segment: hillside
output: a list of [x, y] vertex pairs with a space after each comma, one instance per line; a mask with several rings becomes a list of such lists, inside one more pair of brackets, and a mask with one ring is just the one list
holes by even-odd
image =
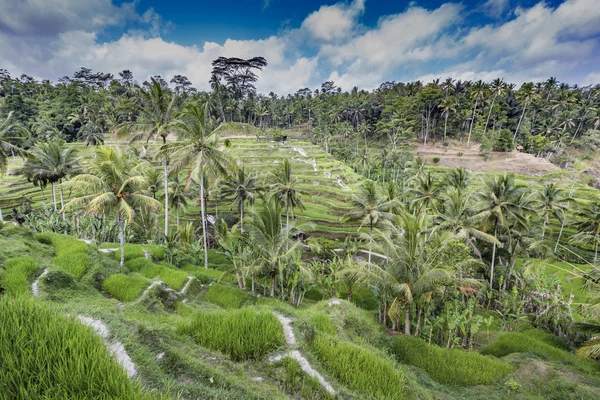
[[[7, 318], [13, 318], [10, 310], [16, 305], [22, 308], [17, 324], [23, 324], [31, 313], [50, 313], [58, 331], [75, 332], [97, 350], [78, 360], [87, 364], [106, 362], [109, 353], [113, 361], [104, 365], [113, 377], [97, 390], [123, 398], [138, 398], [140, 389], [149, 398], [213, 399], [280, 398], [308, 398], [501, 399], [505, 398], [588, 399], [600, 396], [600, 379], [597, 365], [577, 359], [565, 344], [523, 323], [517, 333], [501, 333], [493, 326], [477, 334], [476, 350], [448, 350], [411, 337], [386, 335], [375, 321], [373, 314], [343, 300], [306, 301], [297, 309], [283, 301], [250, 294], [232, 286], [226, 276], [217, 284], [223, 272], [189, 265], [182, 270], [164, 263], [161, 252], [150, 247], [146, 258], [131, 247], [126, 268], [118, 268], [113, 251], [103, 251], [68, 236], [41, 234], [34, 237], [25, 229], [7, 225], [0, 230], [1, 284], [5, 291], [0, 302], [2, 319], [0, 340], [6, 340]], [[75, 397], [79, 388], [65, 378], [75, 375], [76, 361], [58, 361], [48, 356], [49, 366], [62, 372], [51, 379], [40, 374], [37, 386], [27, 386], [22, 394], [34, 399], [50, 386], [63, 385], [63, 392]], [[5, 363], [17, 354], [3, 342], [0, 363], [4, 371], [15, 368]], [[75, 257], [87, 260], [85, 267], [77, 273], [62, 260]], [[30, 345], [33, 352], [53, 333], [45, 329], [36, 331], [37, 341]], [[3, 380], [4, 389], [0, 398], [13, 398], [15, 386]], [[35, 359], [31, 359], [28, 374], [36, 373]], [[31, 267], [17, 271], [29, 259]], [[131, 383], [123, 380], [128, 375]]]

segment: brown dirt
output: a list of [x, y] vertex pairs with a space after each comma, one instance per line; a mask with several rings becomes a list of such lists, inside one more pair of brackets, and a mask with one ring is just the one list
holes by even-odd
[[[452, 145], [445, 147], [438, 143], [431, 145], [424, 146], [420, 143], [412, 153], [419, 156], [428, 164], [432, 164], [435, 157], [439, 157], [440, 160], [438, 165], [451, 167], [457, 167], [461, 166], [475, 172], [503, 172], [516, 173], [534, 176], [540, 176], [560, 169], [545, 159], [536, 157], [530, 154], [520, 152], [516, 150], [507, 153], [501, 152], [490, 152], [487, 162], [481, 152], [480, 154], [480, 144], [474, 144], [469, 147], [462, 145]], [[458, 153], [462, 153], [461, 157]]]

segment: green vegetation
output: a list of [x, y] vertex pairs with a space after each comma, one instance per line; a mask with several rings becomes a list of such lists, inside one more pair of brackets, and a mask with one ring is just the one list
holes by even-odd
[[67, 318], [32, 300], [24, 298], [13, 299], [6, 296], [0, 299], [0, 371], [0, 384], [2, 391], [0, 397], [8, 399], [91, 398], [114, 398], [135, 400], [147, 398], [136, 384], [130, 381], [122, 367], [113, 360], [99, 337], [95, 335], [90, 328], [83, 326], [71, 318]]
[[42, 243], [54, 245], [56, 251], [56, 255], [52, 260], [52, 265], [72, 275], [78, 280], [88, 270], [91, 264], [88, 254], [88, 246], [83, 242], [71, 236], [57, 234], [50, 232], [36, 234], [36, 239]]
[[319, 333], [314, 339], [310, 347], [317, 357], [329, 372], [339, 381], [351, 389], [359, 392], [366, 398], [389, 399], [405, 399], [404, 393], [405, 377], [395, 369], [394, 363], [377, 353], [350, 343], [339, 341]]
[[280, 324], [276, 317], [269, 311], [258, 311], [248, 308], [224, 312], [202, 312], [190, 318], [189, 322], [181, 324], [177, 329], [178, 333], [189, 335], [200, 345], [216, 350], [228, 355], [233, 360], [241, 360], [262, 358], [269, 352], [274, 350], [283, 345], [284, 341], [283, 332]]
[[137, 275], [113, 274], [106, 279], [102, 284], [102, 289], [111, 296], [119, 300], [119, 301], [128, 302], [135, 300], [149, 284], [148, 280], [145, 277]]
[[6, 260], [4, 267], [4, 271], [0, 271], [0, 284], [6, 291], [7, 295], [17, 296], [20, 295], [26, 295], [30, 293], [29, 280], [36, 268], [36, 264], [34, 259], [30, 257], [19, 257]]
[[304, 399], [327, 400], [332, 400], [336, 398], [322, 387], [318, 380], [310, 376], [303, 372], [298, 361], [290, 357], [286, 357], [281, 360], [273, 364], [271, 368], [275, 376], [281, 383], [282, 389], [289, 394], [293, 396], [299, 396]]
[[221, 307], [227, 309], [241, 308], [244, 303], [249, 302], [250, 298], [246, 292], [238, 288], [219, 284], [212, 284], [204, 296], [204, 300], [208, 301]]
[[188, 279], [188, 275], [184, 272], [167, 265], [147, 264], [142, 266], [139, 273], [146, 277], [151, 279], [158, 278], [164, 282], [170, 287], [175, 290], [180, 290], [184, 285]]
[[391, 348], [398, 361], [416, 366], [424, 370], [435, 380], [444, 384], [456, 386], [490, 385], [512, 372], [513, 368], [505, 362], [474, 352], [467, 352], [463, 350], [442, 348], [434, 345], [430, 345], [418, 338], [404, 335], [394, 339], [392, 343]]

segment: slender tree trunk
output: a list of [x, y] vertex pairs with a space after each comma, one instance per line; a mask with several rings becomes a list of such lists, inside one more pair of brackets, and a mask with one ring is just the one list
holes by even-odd
[[373, 224], [372, 217], [370, 217], [370, 238], [369, 245], [368, 264], [368, 268], [371, 269], [372, 247], [372, 242], [373, 242], [372, 238], [372, 234]]
[[61, 204], [62, 218], [63, 222], [66, 222], [66, 220], [64, 208], [64, 197], [63, 193], [62, 182], [60, 182], [59, 193], [60, 191], [60, 200]]
[[556, 253], [563, 231], [565, 223], [566, 217], [565, 215], [562, 219], [561, 223], [561, 227], [559, 233], [554, 249], [555, 254]]
[[512, 143], [514, 144], [516, 140], [516, 138], [518, 134], [520, 126], [524, 117], [524, 116], [526, 109], [527, 105], [525, 105], [523, 109], [523, 111], [520, 118], [514, 135]]
[[405, 314], [404, 327], [405, 335], [410, 335], [410, 305], [406, 305], [405, 308]]
[[4, 221], [1, 207], [0, 209], [0, 223], [3, 223]]
[[[490, 289], [493, 290], [493, 278], [494, 274], [495, 260], [496, 248], [497, 246], [496, 241], [494, 241], [493, 248], [491, 264], [490, 281]], [[496, 220], [494, 226], [494, 237], [497, 241], [497, 230], [498, 220]]]
[[51, 183], [52, 189], [52, 194], [53, 198], [54, 210], [56, 213], [57, 209], [57, 201], [56, 196], [55, 183], [53, 182]]
[[207, 270], [208, 268], [208, 243], [207, 238], [208, 236], [205, 216], [204, 187], [204, 180], [202, 164], [200, 164], [199, 175], [200, 173], [200, 194], [201, 212], [202, 228], [203, 238], [204, 260], [204, 265]]
[[595, 246], [594, 263], [598, 262], [597, 261], [598, 255], [598, 250], [599, 244], [598, 235], [596, 235], [595, 238], [596, 244], [595, 242]]
[[[165, 201], [165, 239], [168, 235], [169, 230], [168, 221], [169, 211], [169, 207], [168, 198], [169, 200], [168, 191], [168, 159], [166, 155], [165, 155], [163, 160], [164, 164], [164, 179]], [[166, 138], [164, 136], [163, 138], [163, 144], [167, 143], [166, 142]]]
[[493, 106], [495, 102], [496, 96], [494, 96], [491, 104], [490, 109], [487, 120], [486, 119], [486, 124], [485, 124], [483, 136], [485, 137], [485, 136], [489, 122], [492, 112]]
[[470, 144], [470, 140], [472, 132], [472, 128], [474, 123], [476, 113], [476, 109], [478, 104], [478, 101], [476, 100], [473, 111], [472, 118], [470, 123], [469, 134], [468, 133], [467, 148]]
[[448, 118], [448, 114], [447, 112], [445, 117], [444, 132], [444, 143], [446, 143], [447, 139], [447, 124]]
[[117, 218], [118, 225], [119, 229], [120, 249], [121, 253], [120, 260], [120, 266], [122, 267], [124, 266], [125, 258], [125, 237], [124, 230], [123, 221], [120, 215], [118, 215]]
[[243, 228], [244, 222], [244, 199], [241, 199], [240, 208], [240, 231], [243, 235], [244, 231], [244, 226]]
[[545, 216], [544, 217], [543, 226], [541, 238], [543, 240], [545, 236], [545, 231], [547, 223], [547, 218], [549, 217]]
[[176, 206], [176, 222], [178, 229], [180, 225], [179, 216], [179, 203], [177, 203]]

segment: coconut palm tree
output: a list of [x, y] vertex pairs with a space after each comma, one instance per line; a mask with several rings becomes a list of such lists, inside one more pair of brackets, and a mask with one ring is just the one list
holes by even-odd
[[78, 133], [78, 137], [86, 143], [86, 147], [90, 145], [95, 146], [104, 145], [104, 135], [101, 131], [101, 127], [92, 119], [80, 128]]
[[479, 214], [479, 218], [486, 219], [492, 223], [495, 241], [493, 243], [490, 277], [490, 287], [493, 287], [493, 282], [497, 243], [499, 227], [506, 225], [508, 218], [524, 222], [522, 214], [524, 210], [519, 207], [520, 196], [525, 192], [524, 186], [516, 183], [514, 175], [510, 174], [505, 174], [493, 178], [485, 182], [486, 186], [480, 193], [479, 196], [483, 209]]
[[[191, 102], [185, 105], [179, 119], [173, 126], [179, 137], [177, 141], [164, 143], [157, 155], [163, 157], [171, 155], [173, 162], [171, 168], [171, 174], [185, 171], [186, 177], [186, 190], [188, 189], [193, 177], [203, 177], [205, 173], [212, 172], [216, 175], [226, 175], [232, 164], [230, 156], [220, 149], [219, 138], [219, 133], [229, 126], [225, 124], [220, 124], [209, 116], [208, 103]], [[199, 179], [200, 188], [199, 195], [203, 236], [204, 262], [205, 268], [208, 268], [208, 239], [206, 219], [205, 194], [204, 179]], [[224, 146], [228, 147], [231, 143], [225, 139]]]
[[189, 194], [185, 184], [180, 178], [179, 174], [174, 174], [169, 183], [169, 200], [170, 206], [175, 208], [176, 212], [176, 223], [179, 228], [179, 212], [182, 207], [187, 207], [188, 203]]
[[[119, 137], [130, 136], [130, 142], [141, 140], [148, 141], [153, 138], [160, 137], [165, 146], [168, 135], [175, 131], [176, 122], [174, 116], [174, 108], [176, 97], [172, 95], [168, 87], [163, 87], [159, 81], [151, 77], [151, 81], [146, 90], [141, 90], [139, 94], [142, 106], [138, 108], [139, 118], [134, 121], [128, 121], [120, 125], [117, 129], [117, 134]], [[168, 188], [168, 168], [169, 156], [168, 152], [160, 152], [163, 159], [163, 173], [164, 183], [163, 187]], [[165, 228], [164, 232], [166, 237], [169, 231], [168, 221], [169, 215], [168, 211], [169, 207], [168, 191], [165, 191], [164, 207], [165, 213]]]
[[[60, 184], [67, 177], [75, 174], [80, 171], [80, 159], [75, 148], [66, 146], [65, 142], [61, 140], [55, 140], [48, 142], [40, 142], [29, 151], [22, 172], [29, 180], [40, 183], [45, 186], [47, 183], [51, 183], [54, 208], [56, 212], [58, 209], [56, 191], [56, 184], [59, 184], [61, 209], [64, 207], [64, 199], [63, 188]], [[63, 220], [65, 220], [65, 216], [63, 211]]]
[[492, 101], [484, 129], [483, 136], [485, 136], [491, 115], [492, 115], [493, 107], [497, 98], [502, 95], [505, 90], [506, 84], [501, 78], [496, 78], [490, 85], [490, 90], [493, 96]]
[[454, 96], [449, 96], [444, 98], [438, 106], [440, 110], [441, 110], [445, 120], [444, 125], [444, 137], [443, 141], [446, 143], [447, 133], [447, 126], [448, 118], [450, 114], [456, 112], [458, 102]]
[[524, 83], [517, 93], [517, 98], [521, 103], [523, 105], [523, 109], [516, 128], [512, 143], [514, 144], [524, 117], [528, 106], [537, 98], [537, 93], [535, 92], [533, 83], [529, 82], [530, 83]]
[[219, 190], [222, 197], [231, 201], [237, 205], [240, 217], [240, 232], [243, 233], [245, 203], [248, 201], [253, 204], [258, 194], [262, 192], [262, 188], [259, 184], [257, 175], [253, 172], [247, 172], [244, 167], [238, 167], [234, 173], [229, 177], [224, 179], [221, 183]]
[[584, 206], [575, 213], [579, 220], [575, 225], [580, 232], [573, 237], [572, 241], [580, 243], [589, 243], [594, 245], [594, 263], [596, 263], [598, 259], [598, 250], [600, 243], [600, 204], [595, 202]]
[[467, 146], [471, 145], [470, 144], [470, 140], [475, 119], [478, 104], [483, 101], [487, 87], [487, 86], [481, 79], [471, 87], [470, 96], [471, 99], [474, 103], [472, 115], [470, 123], [469, 132], [467, 142]]
[[147, 162], [140, 162], [123, 154], [119, 148], [109, 147], [99, 147], [95, 150], [94, 157], [87, 166], [87, 173], [79, 174], [68, 183], [80, 196], [74, 198], [65, 205], [64, 209], [83, 208], [86, 214], [95, 215], [103, 215], [112, 214], [116, 215], [119, 232], [120, 247], [121, 253], [120, 266], [124, 265], [125, 250], [124, 249], [125, 241], [124, 222], [131, 223], [136, 213], [142, 210], [159, 211], [161, 207], [160, 202], [143, 193], [147, 184], [146, 171], [152, 168]]
[[551, 217], [553, 216], [559, 220], [562, 221], [565, 215], [568, 205], [569, 200], [563, 189], [559, 188], [556, 183], [546, 183], [541, 190], [537, 194], [537, 201], [539, 205], [539, 209], [540, 215], [543, 219], [542, 234], [542, 240], [545, 236], [546, 227]]
[[[13, 112], [10, 112], [6, 118], [0, 122], [0, 176], [2, 176], [6, 173], [8, 165], [8, 157], [11, 155], [18, 154], [22, 155], [23, 153], [22, 149], [17, 144], [17, 143], [29, 137], [29, 132], [22, 126], [13, 119]], [[0, 207], [0, 222], [3, 222], [3, 215]]]
[[294, 208], [304, 209], [304, 205], [301, 198], [310, 195], [299, 188], [300, 180], [293, 176], [291, 164], [288, 159], [285, 159], [279, 166], [276, 172], [271, 174], [274, 182], [270, 187], [270, 197], [274, 198], [281, 206], [285, 208], [286, 218], [286, 225], [289, 230], [289, 221], [290, 215], [294, 216]]
[[[360, 185], [359, 192], [352, 197], [352, 208], [355, 209], [344, 216], [344, 222], [360, 222], [360, 229], [365, 225], [369, 227], [369, 234], [371, 235], [374, 228], [385, 220], [390, 220], [393, 216], [392, 210], [398, 205], [397, 200], [388, 198], [382, 194], [375, 182], [371, 180], [366, 180]], [[369, 239], [369, 246], [368, 263], [371, 264], [372, 248], [372, 239]]]
[[432, 173], [428, 171], [423, 174], [424, 175], [419, 176], [414, 179], [415, 185], [407, 191], [407, 194], [411, 194], [412, 199], [411, 206], [416, 208], [418, 214], [436, 209], [437, 201], [443, 189], [443, 182], [438, 181]]

